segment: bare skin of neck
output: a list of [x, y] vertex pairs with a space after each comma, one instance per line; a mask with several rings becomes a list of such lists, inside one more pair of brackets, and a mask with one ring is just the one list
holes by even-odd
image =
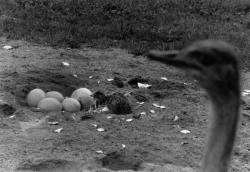
[[212, 113], [210, 117], [209, 132], [207, 145], [202, 168], [202, 172], [227, 172], [230, 161], [230, 157], [232, 150], [234, 142], [237, 129], [238, 118], [239, 110], [239, 95], [231, 95], [225, 100], [218, 100], [219, 95], [211, 96], [212, 103]]

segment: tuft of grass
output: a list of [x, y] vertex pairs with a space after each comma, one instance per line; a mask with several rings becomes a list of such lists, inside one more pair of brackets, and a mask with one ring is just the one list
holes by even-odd
[[237, 1], [233, 0], [169, 0], [5, 0], [0, 2], [0, 35], [4, 35], [12, 39], [23, 39], [53, 46], [65, 46], [73, 48], [79, 48], [82, 43], [88, 43], [93, 46], [101, 48], [106, 48], [112, 46], [126, 48], [132, 53], [139, 55], [143, 54], [150, 49], [155, 48], [163, 50], [181, 48], [193, 41], [203, 39], [221, 39], [232, 43], [238, 48], [240, 55], [244, 57], [240, 60], [248, 65], [248, 59], [246, 57], [249, 52], [245, 47], [249, 47], [249, 36], [250, 18], [246, 17], [250, 10], [250, 2], [247, 0], [241, 0]]

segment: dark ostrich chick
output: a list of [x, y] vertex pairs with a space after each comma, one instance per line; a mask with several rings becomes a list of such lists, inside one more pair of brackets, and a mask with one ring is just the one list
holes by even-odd
[[107, 106], [111, 113], [118, 114], [128, 114], [132, 113], [132, 110], [128, 100], [123, 94], [119, 93], [114, 93], [110, 95], [106, 96], [105, 95], [105, 94], [100, 91], [98, 91], [94, 93], [93, 96], [95, 98], [97, 106], [100, 105], [107, 105]]
[[100, 105], [105, 105], [107, 101], [107, 96], [105, 96], [105, 94], [101, 91], [96, 91], [93, 95], [93, 96], [96, 101], [96, 106], [98, 107]]
[[128, 114], [132, 113], [132, 110], [128, 100], [123, 94], [119, 93], [114, 93], [114, 94], [107, 96], [107, 106], [110, 111], [115, 114]]

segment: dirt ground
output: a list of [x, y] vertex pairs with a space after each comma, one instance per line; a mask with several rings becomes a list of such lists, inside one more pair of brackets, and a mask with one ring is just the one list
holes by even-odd
[[[67, 171], [77, 172], [84, 171], [111, 171], [128, 170], [161, 171], [166, 172], [171, 168], [175, 172], [174, 165], [199, 169], [203, 151], [208, 117], [209, 101], [206, 94], [194, 80], [186, 76], [180, 71], [172, 67], [150, 61], [145, 57], [128, 54], [126, 50], [110, 48], [103, 50], [98, 50], [84, 45], [79, 49], [66, 49], [47, 47], [20, 41], [11, 41], [1, 37], [0, 42], [0, 104], [6, 103], [16, 109], [4, 109], [1, 105], [0, 138], [0, 172], [7, 172], [15, 171], [20, 172], [36, 171], [43, 172], [50, 171], [54, 172]], [[117, 115], [99, 111], [104, 107], [99, 107], [96, 111], [73, 113], [43, 113], [31, 108], [26, 105], [25, 98], [28, 92], [34, 88], [40, 88], [46, 91], [58, 91], [69, 97], [73, 90], [80, 87], [87, 87], [93, 92], [101, 90], [107, 93], [120, 92], [127, 95], [133, 110], [133, 114], [123, 115]], [[250, 124], [250, 117], [245, 109], [239, 124], [239, 130], [233, 155], [231, 172], [245, 172], [250, 171]], [[127, 81], [137, 76], [148, 79], [148, 83], [153, 86], [149, 89], [132, 88]], [[250, 88], [250, 73], [242, 71], [242, 85], [244, 89]], [[107, 79], [115, 77], [121, 78], [124, 83], [124, 88], [119, 88]], [[5, 44], [12, 45], [15, 49], [7, 50], [2, 48]], [[165, 109], [155, 108], [152, 103], [164, 105]], [[98, 132], [94, 124], [105, 129], [105, 132]], [[49, 121], [57, 121], [59, 125], [49, 125]], [[189, 130], [190, 134], [184, 134], [179, 131], [184, 130]], [[64, 128], [59, 134], [54, 131], [59, 128]], [[63, 66], [61, 62], [68, 62], [70, 66]], [[134, 118], [142, 112], [147, 112], [138, 118]], [[141, 106], [138, 101], [146, 101]], [[167, 81], [162, 80], [161, 77], [167, 77]], [[154, 109], [156, 114], [149, 111]], [[127, 119], [134, 119], [128, 123]], [[109, 120], [107, 116], [113, 116]], [[82, 119], [87, 115], [89, 118]]]

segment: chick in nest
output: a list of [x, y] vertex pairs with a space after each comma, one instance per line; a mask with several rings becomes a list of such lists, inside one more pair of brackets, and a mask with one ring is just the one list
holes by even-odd
[[132, 110], [128, 100], [123, 94], [117, 92], [106, 96], [103, 92], [99, 91], [98, 91], [94, 93], [93, 96], [96, 101], [96, 104], [97, 106], [102, 105], [107, 105], [107, 106], [111, 113], [118, 114], [128, 114], [132, 113]]

